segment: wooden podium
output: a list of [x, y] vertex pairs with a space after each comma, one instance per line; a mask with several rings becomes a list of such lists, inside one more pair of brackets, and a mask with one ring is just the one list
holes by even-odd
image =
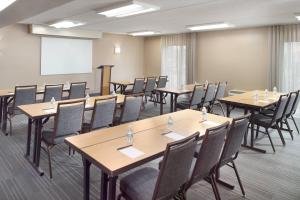
[[100, 95], [109, 95], [110, 93], [110, 89], [111, 73], [111, 68], [115, 65], [102, 65], [97, 68], [98, 69], [102, 70], [101, 71], [100, 86]]

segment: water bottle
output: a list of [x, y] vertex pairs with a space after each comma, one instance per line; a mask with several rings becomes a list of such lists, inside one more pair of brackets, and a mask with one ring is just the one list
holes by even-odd
[[133, 135], [134, 135], [131, 127], [129, 125], [127, 135], [127, 143], [130, 145], [134, 144], [133, 143]]
[[277, 93], [277, 87], [275, 85], [273, 88], [273, 94], [276, 95]]
[[258, 99], [258, 91], [256, 90], [255, 89], [255, 93], [254, 98], [256, 102]]
[[90, 97], [88, 93], [87, 94], [85, 98], [87, 101], [90, 100]]
[[116, 92], [114, 90], [112, 93], [112, 96], [116, 96]]
[[54, 97], [52, 97], [50, 103], [51, 101], [51, 106], [53, 110], [55, 107], [55, 103], [56, 101]]
[[206, 107], [203, 107], [202, 110], [202, 121], [206, 121], [207, 119], [207, 111]]
[[169, 115], [167, 124], [168, 128], [169, 132], [170, 131], [174, 123], [174, 121], [172, 117], [170, 116]]
[[267, 100], [268, 100], [268, 91], [269, 90], [265, 89], [264, 94], [264, 99]]

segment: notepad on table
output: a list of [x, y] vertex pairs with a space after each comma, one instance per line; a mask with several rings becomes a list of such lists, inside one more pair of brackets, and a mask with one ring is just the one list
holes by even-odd
[[186, 136], [183, 136], [177, 133], [173, 132], [170, 132], [163, 135], [176, 141], [186, 138], [184, 137]]
[[208, 120], [201, 123], [207, 126], [218, 126], [221, 124], [213, 121], [211, 121]]
[[51, 108], [49, 109], [44, 109], [44, 112], [48, 114], [49, 113], [55, 113], [56, 111], [56, 109]]
[[129, 157], [133, 159], [141, 156], [145, 154], [145, 153], [131, 146], [125, 148], [119, 149], [120, 152]]

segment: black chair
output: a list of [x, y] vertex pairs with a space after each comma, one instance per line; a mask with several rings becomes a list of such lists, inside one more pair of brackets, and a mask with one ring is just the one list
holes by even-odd
[[56, 101], [60, 101], [62, 99], [63, 89], [63, 84], [59, 84], [55, 85], [45, 85], [43, 100], [43, 102], [50, 102], [53, 97]]
[[[157, 88], [165, 88], [168, 80], [168, 76], [159, 76], [159, 78], [157, 84]], [[159, 96], [160, 94], [159, 92], [153, 91], [153, 95], [151, 101], [154, 102], [155, 105], [158, 105], [155, 103], [158, 103], [160, 98]], [[163, 101], [164, 105], [166, 103], [166, 99], [165, 99], [167, 94], [163, 96]]]
[[7, 118], [9, 122], [10, 127], [9, 132], [11, 136], [12, 134], [12, 119], [17, 115], [19, 115], [23, 113], [19, 110], [18, 106], [23, 105], [32, 104], [36, 103], [36, 99], [37, 87], [36, 85], [30, 85], [28, 86], [16, 86], [15, 89], [13, 100], [13, 102], [8, 107], [7, 114]]
[[52, 177], [51, 155], [50, 151], [53, 147], [59, 144], [64, 143], [65, 138], [70, 136], [79, 134], [82, 128], [83, 117], [84, 117], [85, 100], [74, 101], [61, 103], [58, 103], [57, 112], [54, 119], [54, 130], [42, 130], [42, 140], [46, 147], [42, 146], [42, 149], [46, 151], [48, 156], [49, 172], [51, 179]]
[[299, 132], [298, 125], [297, 125], [295, 120], [293, 116], [296, 112], [299, 104], [300, 98], [300, 90], [298, 90], [297, 93], [298, 94], [293, 106], [292, 109], [291, 113], [287, 115], [287, 119], [291, 119], [293, 122], [295, 126], [298, 133], [299, 135]]
[[190, 187], [201, 180], [205, 179], [209, 181], [212, 186], [214, 193], [216, 199], [219, 200], [220, 198], [219, 192], [217, 187], [215, 174], [219, 161], [223, 147], [225, 138], [229, 128], [229, 122], [227, 122], [216, 127], [207, 129], [200, 148], [200, 151], [195, 153], [196, 161], [194, 167], [192, 168], [192, 172], [189, 181], [185, 185], [182, 190], [179, 194], [183, 194], [185, 197], [185, 194]]
[[225, 117], [225, 112], [222, 104], [219, 100], [223, 98], [225, 95], [226, 88], [227, 86], [227, 82], [219, 82], [217, 88], [214, 99], [212, 103], [211, 109], [212, 111], [214, 106], [218, 106], [220, 107], [223, 114]]
[[133, 87], [131, 88], [133, 89], [129, 89], [125, 90], [125, 94], [127, 95], [132, 94], [139, 94], [144, 92], [145, 80], [145, 78], [135, 78]]
[[210, 113], [212, 105], [214, 101], [216, 90], [216, 85], [213, 83], [209, 83], [207, 86], [205, 94], [203, 100], [201, 107], [207, 107], [207, 108]]
[[147, 167], [140, 169], [125, 177], [120, 180], [120, 189], [121, 193], [118, 197], [118, 200], [120, 200], [122, 197], [129, 200], [152, 200], [156, 199], [163, 200], [172, 199], [177, 193], [184, 184], [188, 181], [190, 168], [191, 168], [193, 157], [199, 136], [198, 132], [191, 136], [179, 141], [173, 142], [167, 145], [161, 165], [159, 170], [152, 168]]
[[240, 188], [242, 192], [243, 196], [245, 196], [245, 192], [240, 178], [234, 161], [237, 159], [241, 145], [242, 142], [245, 134], [247, 130], [248, 122], [249, 122], [250, 114], [248, 115], [233, 119], [231, 126], [226, 137], [225, 143], [217, 168], [218, 168], [217, 173], [217, 182], [231, 189], [233, 189], [230, 185], [220, 179], [219, 169], [224, 166], [226, 165], [234, 169]]
[[279, 124], [284, 114], [285, 108], [287, 104], [288, 100], [288, 96], [286, 95], [281, 95], [275, 109], [274, 114], [273, 116], [268, 116], [264, 114], [261, 113], [252, 115], [250, 122], [252, 124], [257, 125], [257, 135], [259, 131], [260, 126], [265, 128], [265, 132], [263, 133], [267, 134], [268, 137], [270, 141], [273, 150], [275, 153], [275, 148], [273, 144], [272, 140], [270, 136], [269, 131], [270, 128], [274, 128], [278, 130], [279, 135], [284, 146], [285, 144], [285, 142], [282, 133], [280, 129]]
[[94, 105], [94, 107], [91, 119], [89, 121], [84, 123], [84, 129], [90, 131], [97, 129], [98, 129], [111, 126], [113, 123], [114, 118], [115, 114], [116, 108], [117, 97], [111, 97], [109, 98], [103, 99], [99, 99], [95, 100]]
[[88, 83], [84, 82], [77, 82], [75, 83], [71, 83], [69, 97], [69, 99], [71, 99], [84, 98], [85, 97], [86, 85]]
[[152, 99], [153, 92], [155, 88], [156, 84], [156, 77], [147, 77], [147, 79], [144, 92], [145, 98], [146, 103], [147, 101], [147, 97], [151, 97], [149, 98]]
[[135, 121], [139, 119], [139, 117], [143, 102], [143, 94], [139, 94], [141, 95], [129, 95], [125, 96], [124, 103], [121, 109], [121, 113], [115, 117], [115, 123], [113, 124], [120, 124], [128, 122]]
[[200, 108], [200, 105], [204, 96], [204, 89], [203, 85], [195, 85], [193, 91], [191, 98], [188, 100], [179, 101], [176, 105], [176, 108], [185, 109], [189, 109], [196, 106], [197, 110], [198, 109]]

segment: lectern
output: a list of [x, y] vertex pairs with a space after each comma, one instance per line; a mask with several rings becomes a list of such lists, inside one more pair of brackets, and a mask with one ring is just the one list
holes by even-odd
[[102, 65], [97, 68], [98, 70], [99, 68], [101, 72], [100, 85], [100, 95], [109, 95], [110, 93], [110, 89], [111, 73], [111, 68], [115, 65]]

